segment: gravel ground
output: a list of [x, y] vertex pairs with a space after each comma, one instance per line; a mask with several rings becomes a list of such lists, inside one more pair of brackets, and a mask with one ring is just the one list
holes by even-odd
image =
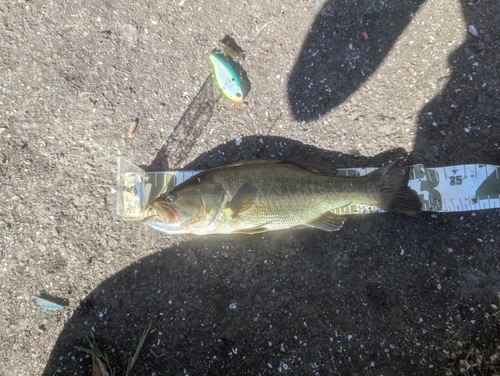
[[[383, 214], [352, 218], [336, 233], [306, 230], [240, 236], [164, 236], [139, 223], [123, 221], [115, 215], [116, 157], [123, 156], [137, 164], [149, 166], [212, 69], [207, 56], [225, 34], [231, 34], [247, 54], [243, 64], [252, 86], [244, 104], [237, 105], [221, 98], [204, 130], [182, 165], [168, 167], [206, 168], [237, 160], [255, 158], [276, 159], [303, 154], [316, 155], [341, 167], [380, 166], [400, 156], [429, 167], [469, 163], [500, 164], [500, 4], [499, 0], [451, 1], [251, 1], [247, 2], [178, 0], [171, 2], [148, 0], [143, 2], [0, 0], [0, 127], [8, 127], [0, 135], [0, 287], [0, 375], [90, 375], [91, 359], [72, 346], [87, 346], [85, 337], [91, 330], [122, 375], [144, 326], [153, 325], [135, 369], [136, 375], [259, 374], [442, 375], [456, 340], [469, 340], [485, 351], [499, 341], [500, 329], [491, 306], [500, 290], [500, 210], [434, 215], [426, 212], [412, 219]], [[67, 300], [69, 306], [58, 312], [42, 310], [34, 301], [43, 292]], [[133, 138], [125, 137], [132, 120], [140, 119]]]

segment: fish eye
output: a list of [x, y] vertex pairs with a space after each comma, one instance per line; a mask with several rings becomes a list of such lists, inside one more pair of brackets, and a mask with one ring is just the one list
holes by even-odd
[[172, 191], [167, 194], [166, 199], [169, 202], [174, 202], [177, 198], [177, 193], [173, 191]]

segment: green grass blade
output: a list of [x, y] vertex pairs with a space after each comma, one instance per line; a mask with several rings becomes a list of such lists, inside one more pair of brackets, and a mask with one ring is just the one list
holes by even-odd
[[116, 376], [116, 370], [111, 367], [111, 364], [108, 356], [102, 352], [99, 348], [97, 341], [93, 332], [91, 332], [89, 336], [86, 338], [90, 345], [91, 349], [87, 349], [79, 346], [73, 346], [78, 350], [94, 356], [104, 362], [106, 366], [109, 371], [110, 376]]
[[142, 334], [139, 342], [136, 348], [135, 354], [129, 362], [127, 367], [126, 376], [130, 376], [129, 375], [137, 360], [140, 352], [144, 344], [146, 338], [151, 328], [151, 324], [149, 324], [145, 329]]
[[73, 347], [78, 350], [86, 353], [90, 355], [94, 355], [94, 353], [91, 349], [87, 349], [82, 347], [76, 346]]

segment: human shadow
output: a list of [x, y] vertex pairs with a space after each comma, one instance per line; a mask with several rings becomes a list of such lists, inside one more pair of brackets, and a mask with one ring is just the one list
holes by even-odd
[[387, 1], [369, 0], [361, 3], [357, 2], [329, 0], [325, 2], [310, 29], [288, 81], [288, 99], [292, 114], [298, 120], [312, 121], [317, 119], [340, 104], [366, 81], [383, 60], [416, 11], [423, 4], [425, 0], [403, 1]]
[[[448, 57], [448, 63], [452, 70], [449, 76], [438, 78], [434, 84], [443, 86], [442, 91], [421, 110], [418, 119], [418, 129], [411, 159], [439, 165], [448, 165], [469, 163], [500, 164], [500, 94], [499, 90], [500, 74], [498, 70], [500, 34], [498, 32], [498, 23], [500, 19], [500, 3], [492, 1], [469, 2], [462, 0], [461, 3], [466, 25], [477, 27], [477, 36], [468, 31], [465, 41]], [[444, 80], [445, 86], [440, 82]]]
[[[296, 374], [330, 373], [334, 374], [409, 373], [428, 369], [428, 365], [437, 361], [437, 353], [431, 343], [437, 337], [446, 339], [449, 315], [460, 317], [455, 323], [461, 330], [472, 332], [486, 320], [480, 307], [473, 312], [468, 309], [475, 302], [486, 299], [499, 287], [498, 255], [491, 242], [484, 247], [474, 244], [467, 250], [460, 248], [461, 238], [451, 236], [444, 240], [441, 233], [454, 233], [457, 220], [446, 218], [431, 219], [427, 214], [410, 218], [387, 214], [376, 214], [351, 217], [340, 232], [328, 233], [312, 229], [237, 236], [177, 236], [178, 244], [167, 247], [158, 244], [159, 251], [143, 258], [103, 282], [82, 301], [65, 326], [54, 347], [43, 375], [90, 373], [91, 361], [87, 355], [74, 349], [74, 345], [86, 347], [85, 335], [94, 332], [102, 350], [106, 352], [121, 375], [144, 328], [151, 323], [152, 328], [136, 365], [135, 374], [180, 375], [185, 373], [210, 375], [273, 374], [286, 371]], [[233, 140], [201, 155], [186, 167], [190, 169], [207, 168], [236, 160], [257, 158], [264, 159], [303, 155], [313, 156], [340, 166], [376, 166], [406, 155], [403, 149], [384, 152], [374, 158], [343, 156], [286, 138], [253, 136], [244, 138], [239, 146]], [[421, 353], [409, 356], [406, 351], [416, 341], [423, 344]], [[449, 302], [460, 302], [462, 309], [450, 311]], [[416, 357], [426, 361], [415, 366]], [[468, 259], [469, 252], [475, 252], [476, 258]], [[470, 327], [470, 319], [477, 320], [477, 325]], [[488, 237], [487, 233], [479, 231], [477, 236]]]
[[[411, 153], [411, 161], [431, 165], [474, 163], [500, 164], [500, 133], [497, 128], [500, 121], [500, 103], [498, 61], [499, 51], [497, 46], [500, 41], [498, 26], [500, 7], [496, 1], [469, 2], [462, 0], [461, 4], [466, 25], [475, 25], [476, 35], [468, 32], [465, 41], [448, 57], [448, 63], [452, 69], [451, 74], [445, 77], [433, 77], [433, 84], [443, 90], [421, 110], [418, 116], [418, 129]], [[367, 1], [363, 6], [355, 2], [326, 1], [317, 16], [303, 45], [288, 82], [288, 99], [292, 114], [297, 120], [314, 121], [342, 103], [366, 81], [383, 60], [399, 36], [418, 9], [425, 1], [375, 1]]]

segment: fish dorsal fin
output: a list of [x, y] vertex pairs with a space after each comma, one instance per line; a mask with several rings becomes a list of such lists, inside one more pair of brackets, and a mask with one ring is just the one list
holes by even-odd
[[238, 190], [228, 204], [227, 207], [231, 209], [233, 213], [232, 216], [235, 217], [247, 210], [251, 207], [255, 200], [257, 193], [257, 189], [250, 181], [246, 181]]
[[331, 212], [326, 212], [313, 220], [307, 223], [308, 226], [323, 230], [324, 231], [337, 231], [342, 227], [344, 223], [346, 218], [338, 215]]
[[288, 163], [292, 164], [297, 165], [310, 171], [322, 174], [332, 175], [336, 175], [337, 170], [332, 163], [323, 159], [319, 157], [311, 156], [303, 156], [301, 157], [294, 158], [287, 160], [283, 160], [282, 163]]
[[238, 234], [253, 234], [260, 233], [264, 232], [269, 231], [269, 227], [268, 229], [265, 225], [261, 226], [253, 227], [251, 228], [241, 229], [233, 231], [233, 233]]

